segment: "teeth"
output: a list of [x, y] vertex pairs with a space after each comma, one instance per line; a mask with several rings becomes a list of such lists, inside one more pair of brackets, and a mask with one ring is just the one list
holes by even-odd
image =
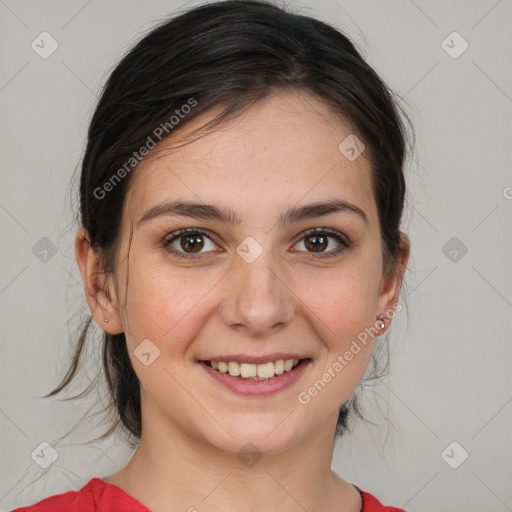
[[231, 376], [239, 376], [241, 372], [240, 371], [240, 363], [236, 362], [228, 362], [228, 371]]
[[284, 360], [279, 360], [274, 363], [274, 373], [277, 375], [284, 373]]
[[290, 359], [286, 360], [280, 360], [259, 364], [255, 364], [241, 363], [233, 361], [226, 362], [220, 361], [211, 361], [211, 368], [222, 373], [229, 373], [231, 376], [254, 380], [266, 380], [282, 374], [291, 370], [298, 364], [299, 360], [297, 359]]
[[257, 367], [261, 365], [251, 364], [242, 363], [240, 364], [241, 372], [241, 376], [244, 378], [252, 377], [256, 377], [257, 373]]
[[274, 363], [270, 362], [268, 363], [262, 364], [258, 364], [257, 367], [257, 373], [258, 377], [265, 378], [269, 378], [274, 377]]

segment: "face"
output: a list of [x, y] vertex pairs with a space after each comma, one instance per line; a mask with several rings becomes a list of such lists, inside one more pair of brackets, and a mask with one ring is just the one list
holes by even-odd
[[[355, 388], [368, 364], [373, 344], [372, 335], [362, 344], [361, 333], [376, 325], [376, 316], [392, 307], [400, 287], [395, 278], [384, 276], [377, 206], [372, 192], [369, 162], [365, 153], [351, 162], [337, 147], [353, 131], [314, 97], [297, 92], [276, 94], [253, 106], [247, 113], [187, 145], [143, 161], [136, 170], [125, 201], [117, 265], [113, 277], [112, 306], [121, 330], [125, 332], [132, 364], [142, 384], [143, 422], [171, 431], [181, 430], [187, 435], [233, 453], [249, 441], [264, 453], [278, 453], [323, 430], [333, 435], [339, 408]], [[212, 118], [213, 112], [183, 128], [183, 135]], [[115, 329], [115, 323], [104, 324], [101, 312], [96, 317], [103, 329]], [[228, 375], [237, 372], [262, 379]], [[337, 207], [318, 207], [326, 202]]]

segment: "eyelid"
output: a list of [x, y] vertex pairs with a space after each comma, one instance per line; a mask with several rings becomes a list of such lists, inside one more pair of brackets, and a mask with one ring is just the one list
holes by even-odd
[[300, 252], [305, 254], [307, 258], [313, 261], [320, 261], [338, 257], [343, 253], [353, 247], [354, 243], [343, 233], [335, 229], [323, 226], [325, 227], [318, 227], [309, 229], [302, 232], [298, 235], [298, 239], [294, 246], [309, 236], [312, 236], [316, 234], [323, 235], [335, 239], [338, 244], [339, 245], [335, 248], [325, 252], [317, 252], [319, 253], [304, 251], [294, 251], [296, 252]]
[[[307, 254], [310, 259], [319, 259], [333, 257], [350, 248], [355, 244], [343, 233], [335, 229], [323, 226], [325, 227], [317, 227], [308, 229], [298, 234], [294, 246], [305, 238], [316, 234], [325, 235], [336, 240], [339, 246], [326, 252], [319, 252], [319, 253], [304, 251], [293, 251]], [[208, 230], [200, 228], [189, 227], [177, 230], [166, 235], [162, 240], [162, 244], [168, 252], [182, 259], [197, 260], [203, 258], [208, 253], [189, 253], [167, 249], [174, 241], [187, 234], [201, 234], [211, 240], [214, 244], [219, 245], [215, 240], [216, 236]]]
[[307, 236], [315, 234], [326, 234], [335, 238], [339, 238], [344, 242], [342, 243], [351, 244], [350, 239], [343, 233], [335, 229], [327, 227], [314, 227], [316, 228], [311, 228], [304, 231], [297, 235], [299, 240]]
[[[190, 227], [177, 230], [167, 234], [161, 241], [162, 245], [166, 248], [172, 243], [176, 240], [183, 236], [187, 234], [199, 234], [203, 235], [209, 239], [218, 246], [219, 244], [215, 241], [216, 235], [206, 229]], [[189, 256], [194, 257], [194, 253], [184, 253], [177, 251], [168, 251], [171, 252], [181, 254], [186, 254]], [[205, 253], [199, 253], [198, 257]]]

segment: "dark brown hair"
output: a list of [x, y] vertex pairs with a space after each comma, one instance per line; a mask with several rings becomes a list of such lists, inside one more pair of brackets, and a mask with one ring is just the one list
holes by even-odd
[[[403, 169], [408, 139], [401, 115], [408, 119], [398, 101], [372, 68], [363, 59], [350, 40], [337, 29], [313, 18], [289, 12], [269, 2], [232, 0], [206, 4], [193, 8], [159, 24], [130, 49], [111, 73], [105, 85], [89, 126], [87, 145], [81, 166], [79, 223], [88, 230], [91, 244], [101, 257], [107, 274], [115, 270], [115, 255], [119, 240], [122, 209], [131, 178], [136, 170], [136, 162], [129, 160], [151, 141], [163, 140], [188, 124], [193, 119], [217, 106], [223, 106], [221, 113], [205, 126], [213, 127], [246, 111], [255, 102], [275, 92], [293, 90], [309, 92], [326, 103], [334, 113], [349, 122], [365, 145], [371, 162], [372, 183], [380, 221], [384, 267], [386, 271], [394, 268], [401, 247], [400, 230], [406, 187]], [[108, 436], [119, 427], [127, 433], [130, 445], [134, 447], [141, 435], [140, 384], [131, 364], [124, 334], [103, 334], [103, 373], [108, 387], [109, 401], [106, 410], [115, 414], [110, 428], [101, 438]], [[90, 315], [81, 330], [68, 371], [59, 385], [46, 397], [55, 395], [65, 388], [75, 377], [91, 325]], [[351, 413], [364, 419], [355, 392], [339, 410], [337, 434], [342, 436]], [[378, 362], [377, 354], [372, 354], [374, 365]], [[378, 375], [370, 375], [366, 380], [376, 379]]]

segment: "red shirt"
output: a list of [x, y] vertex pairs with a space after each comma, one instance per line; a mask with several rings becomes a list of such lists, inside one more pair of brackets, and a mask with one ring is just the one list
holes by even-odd
[[[10, 512], [137, 512], [151, 512], [151, 510], [136, 500], [116, 485], [108, 483], [99, 478], [93, 478], [83, 487], [77, 491], [71, 491], [46, 498], [30, 506], [15, 509]], [[402, 509], [384, 505], [372, 495], [354, 486], [361, 494], [363, 506], [361, 512], [406, 512]]]

